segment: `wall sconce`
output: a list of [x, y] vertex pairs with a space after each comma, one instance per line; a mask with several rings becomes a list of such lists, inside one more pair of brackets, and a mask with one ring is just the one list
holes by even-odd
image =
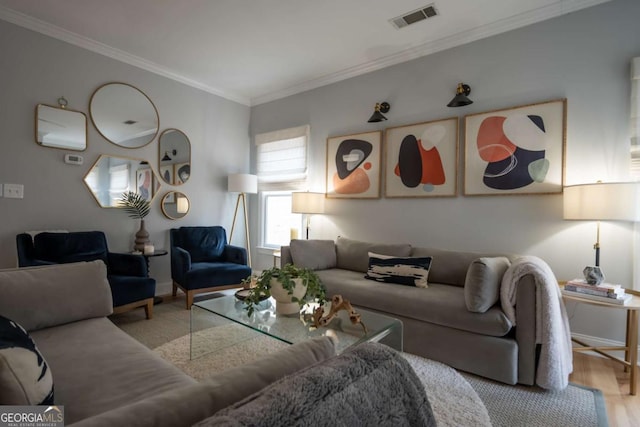
[[[165, 151], [165, 153], [161, 161], [170, 161], [173, 159], [169, 156], [169, 152], [171, 151]], [[178, 150], [175, 149], [171, 150], [172, 155], [177, 155], [177, 151]]]
[[381, 102], [383, 103], [376, 103], [375, 108], [373, 115], [369, 118], [368, 122], [370, 123], [379, 122], [387, 120], [387, 119], [383, 114], [383, 113], [387, 113], [390, 109], [390, 104], [386, 102]]
[[460, 107], [468, 105], [474, 102], [467, 97], [471, 93], [471, 89], [469, 85], [463, 83], [459, 83], [457, 87], [456, 94], [454, 98], [446, 105], [449, 107]]

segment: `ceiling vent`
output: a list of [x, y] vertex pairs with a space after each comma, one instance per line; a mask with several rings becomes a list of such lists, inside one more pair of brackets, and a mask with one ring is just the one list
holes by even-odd
[[416, 23], [438, 15], [438, 13], [435, 8], [434, 4], [431, 4], [415, 10], [404, 14], [395, 18], [388, 20], [396, 29], [400, 29]]

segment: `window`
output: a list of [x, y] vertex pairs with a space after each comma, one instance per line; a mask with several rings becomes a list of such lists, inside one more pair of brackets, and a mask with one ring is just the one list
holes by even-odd
[[129, 186], [130, 182], [129, 177], [129, 168], [128, 164], [121, 164], [123, 165], [113, 166], [109, 168], [109, 199], [110, 201], [109, 206], [117, 206], [119, 200], [124, 192], [129, 191]]
[[278, 248], [289, 243], [291, 238], [296, 238], [301, 235], [302, 225], [302, 215], [291, 213], [291, 192], [305, 189], [307, 177], [307, 148], [309, 132], [309, 125], [256, 135], [255, 141], [257, 146], [257, 171], [260, 195], [260, 202], [261, 246], [269, 248]]

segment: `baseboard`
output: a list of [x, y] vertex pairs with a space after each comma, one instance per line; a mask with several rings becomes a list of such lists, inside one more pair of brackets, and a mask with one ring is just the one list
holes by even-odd
[[[606, 339], [599, 337], [591, 336], [583, 334], [573, 333], [571, 336], [579, 340], [594, 346], [623, 346], [626, 344], [623, 342]], [[611, 354], [622, 359], [624, 358], [624, 351], [612, 351]], [[603, 358], [606, 357], [592, 351], [588, 351], [583, 353]], [[640, 355], [640, 345], [638, 349]]]

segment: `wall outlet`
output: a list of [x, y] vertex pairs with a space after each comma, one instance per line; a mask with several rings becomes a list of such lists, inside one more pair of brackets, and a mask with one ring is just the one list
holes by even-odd
[[5, 185], [4, 183], [4, 189], [3, 193], [5, 198], [10, 198], [23, 199], [24, 197], [24, 185], [20, 184], [10, 184], [6, 183]]

